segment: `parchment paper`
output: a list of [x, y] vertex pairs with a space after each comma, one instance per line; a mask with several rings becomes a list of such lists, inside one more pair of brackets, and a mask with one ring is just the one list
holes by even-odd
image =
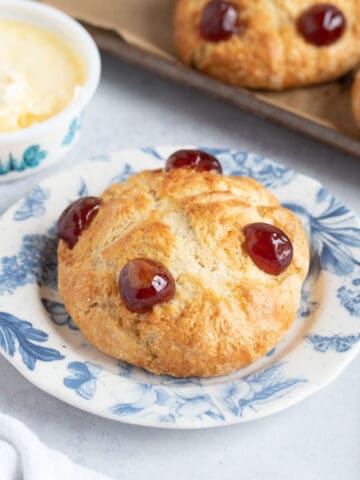
[[45, 3], [58, 7], [73, 16], [92, 25], [116, 31], [119, 34], [128, 42], [134, 45], [167, 58], [175, 58], [176, 54], [173, 38], [172, 27], [174, 0], [41, 0]]
[[[92, 25], [115, 31], [126, 41], [133, 45], [169, 60], [178, 61], [173, 39], [173, 12], [175, 0], [41, 0], [65, 11], [71, 15], [83, 21]], [[350, 89], [339, 82], [308, 88], [298, 89], [281, 92], [253, 92], [256, 97], [333, 129], [339, 131], [356, 138], [360, 138], [360, 133], [355, 124], [351, 110]]]

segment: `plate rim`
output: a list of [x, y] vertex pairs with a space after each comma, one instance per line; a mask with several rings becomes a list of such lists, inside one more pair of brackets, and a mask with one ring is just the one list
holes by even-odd
[[[360, 343], [358, 343], [342, 357], [342, 361], [337, 363], [316, 385], [308, 382], [298, 389], [296, 394], [287, 398], [286, 402], [278, 402], [273, 405], [271, 401], [254, 416], [236, 416], [211, 423], [206, 422], [200, 425], [183, 422], [182, 424], [153, 421], [136, 416], [119, 416], [104, 410], [96, 410], [96, 405], [92, 408], [89, 404], [84, 404], [76, 397], [62, 395], [53, 389], [47, 387], [36, 381], [37, 376], [31, 374], [17, 356], [13, 357], [9, 355], [0, 348], [0, 352], [18, 372], [35, 386], [50, 395], [70, 405], [92, 414], [124, 423], [135, 425], [171, 429], [197, 429], [231, 425], [261, 419], [284, 410], [309, 397], [335, 380], [341, 374], [360, 352]], [[80, 163], [66, 170], [62, 170], [44, 179], [35, 186], [45, 187], [60, 178], [75, 173], [80, 173], [80, 169], [84, 169], [88, 166], [95, 166], [94, 158]], [[7, 215], [18, 207], [24, 199], [23, 197], [8, 208], [0, 217], [0, 225], [7, 221]], [[109, 155], [112, 156], [120, 153], [128, 155], [135, 152], [144, 152], [147, 148], [133, 147], [118, 150]], [[194, 145], [161, 145], [149, 148], [157, 150], [162, 149], [194, 148]], [[289, 171], [295, 172], [303, 181], [310, 181], [322, 188], [322, 184], [312, 177], [306, 176], [294, 170], [284, 167]], [[229, 149], [223, 148], [222, 152], [242, 152], [248, 155], [256, 155], [256, 154], [236, 149]], [[358, 220], [360, 227], [360, 217], [350, 209], [347, 210]], [[269, 159], [275, 164], [281, 166], [279, 162]], [[211, 150], [217, 150], [206, 147], [196, 147]]]

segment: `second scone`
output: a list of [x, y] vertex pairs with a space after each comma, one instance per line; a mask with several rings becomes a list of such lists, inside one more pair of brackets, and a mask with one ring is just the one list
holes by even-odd
[[[181, 377], [222, 375], [248, 365], [276, 345], [290, 327], [300, 302], [302, 284], [308, 270], [309, 256], [307, 239], [300, 222], [292, 212], [281, 207], [277, 199], [259, 183], [249, 178], [223, 176], [210, 172], [201, 173], [186, 169], [179, 169], [166, 172], [160, 170], [142, 172], [131, 177], [123, 184], [115, 184], [102, 195], [102, 203], [90, 226], [83, 233], [72, 249], [61, 239], [59, 246], [59, 289], [69, 313], [89, 341], [104, 352], [155, 373], [165, 373]], [[172, 273], [176, 286], [176, 294], [170, 301], [155, 305], [151, 311], [143, 313], [129, 311], [118, 292], [119, 273], [127, 262], [140, 256], [162, 263]], [[265, 222], [281, 228], [291, 240], [295, 253], [289, 267], [278, 276], [267, 274], [256, 266], [244, 248], [244, 227], [255, 222]]]
[[[178, 0], [176, 5], [175, 22], [175, 36], [177, 48], [183, 61], [208, 74], [233, 85], [254, 88], [279, 90], [291, 87], [306, 86], [336, 79], [354, 68], [360, 61], [360, 2], [356, 0], [333, 0], [329, 2], [309, 0], [229, 0], [229, 2], [214, 2], [231, 5], [238, 16], [237, 23], [238, 27], [234, 33], [220, 41], [212, 41], [201, 36], [201, 24], [205, 8], [215, 1], [203, 0]], [[305, 40], [298, 30], [298, 19], [310, 9], [326, 5], [336, 9], [345, 21], [344, 30], [339, 38], [332, 43], [319, 46]], [[322, 17], [324, 24], [330, 30], [336, 29], [339, 17], [326, 14]], [[210, 27], [214, 30], [214, 12], [221, 12], [221, 6], [217, 9], [210, 9], [207, 21], [211, 23]], [[310, 35], [319, 21], [319, 15], [309, 23]], [[223, 20], [225, 27], [229, 28], [233, 18], [230, 14]]]

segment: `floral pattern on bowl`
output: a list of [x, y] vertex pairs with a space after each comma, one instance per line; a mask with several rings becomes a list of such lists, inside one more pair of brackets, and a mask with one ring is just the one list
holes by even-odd
[[67, 204], [80, 196], [98, 194], [114, 181], [123, 181], [130, 175], [145, 168], [161, 168], [168, 155], [180, 147], [158, 147], [122, 151], [109, 155], [98, 156], [70, 171], [44, 181], [4, 214], [0, 224], [8, 233], [0, 239], [0, 352], [30, 381], [49, 393], [73, 405], [98, 415], [130, 423], [168, 428], [202, 428], [242, 422], [272, 414], [301, 400], [327, 384], [341, 372], [360, 350], [360, 220], [316, 181], [288, 169], [271, 160], [247, 152], [221, 149], [206, 149], [219, 158], [226, 174], [252, 176], [270, 188], [287, 208], [291, 208], [302, 220], [309, 236], [311, 247], [311, 268], [303, 287], [301, 308], [287, 337], [257, 362], [228, 376], [204, 379], [196, 378], [181, 379], [163, 375], [157, 376], [138, 368], [106, 356], [88, 344], [66, 311], [57, 291], [57, 267], [55, 222]]
[[13, 153], [9, 153], [7, 162], [0, 160], [0, 175], [4, 175], [14, 171], [19, 172], [23, 171], [29, 168], [32, 169], [39, 166], [44, 159], [48, 156], [48, 152], [41, 149], [40, 145], [33, 145], [25, 149], [24, 153], [20, 156], [20, 160], [14, 157]]
[[77, 117], [72, 119], [68, 126], [66, 122], [62, 127], [50, 134], [34, 136], [34, 140], [39, 142], [26, 147], [17, 141], [9, 144], [5, 147], [0, 145], [0, 182], [16, 179], [29, 175], [34, 171], [37, 171], [50, 165], [64, 156], [76, 142], [80, 135], [82, 128], [82, 119], [83, 115], [82, 113]]

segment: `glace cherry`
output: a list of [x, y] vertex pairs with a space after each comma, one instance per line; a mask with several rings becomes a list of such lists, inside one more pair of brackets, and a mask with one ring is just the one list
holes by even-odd
[[127, 308], [131, 311], [139, 313], [150, 311], [155, 304], [166, 302], [172, 299], [175, 293], [175, 282], [171, 274], [163, 264], [146, 258], [136, 258], [128, 262], [123, 268], [120, 273], [118, 286], [120, 294]]
[[167, 160], [165, 166], [165, 170], [167, 171], [180, 168], [186, 168], [193, 169], [198, 172], [205, 171], [210, 171], [221, 174], [222, 172], [222, 168], [220, 162], [212, 155], [202, 151], [189, 149], [185, 149], [177, 151], [170, 156]]
[[212, 0], [203, 8], [200, 24], [200, 35], [206, 40], [216, 42], [226, 40], [232, 36], [232, 34], [237, 32], [239, 28], [238, 23], [238, 12], [235, 6], [229, 2], [221, 0]]
[[71, 249], [76, 244], [83, 230], [88, 227], [96, 215], [101, 203], [101, 199], [96, 197], [83, 197], [70, 204], [63, 212], [59, 218], [57, 224], [57, 229], [58, 237], [64, 240]]
[[318, 4], [305, 10], [301, 16], [297, 19], [297, 28], [299, 32], [304, 38], [308, 42], [320, 47], [330, 45], [336, 42], [344, 33], [346, 26], [346, 20], [344, 14], [335, 6], [328, 3]]
[[278, 275], [284, 271], [291, 263], [293, 256], [293, 247], [291, 241], [281, 229], [269, 224], [260, 222], [248, 225], [244, 229], [246, 250], [256, 265], [268, 274]]

